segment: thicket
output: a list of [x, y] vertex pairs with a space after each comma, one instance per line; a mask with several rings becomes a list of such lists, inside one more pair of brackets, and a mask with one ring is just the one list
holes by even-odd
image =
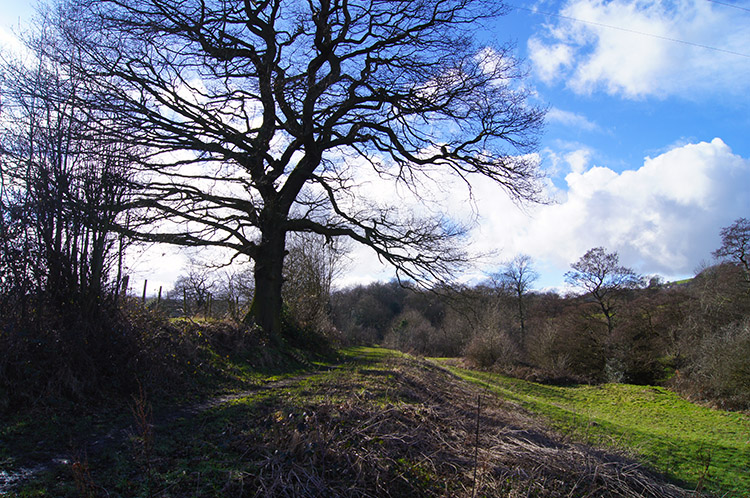
[[473, 287], [424, 291], [408, 284], [378, 283], [338, 291], [332, 295], [332, 318], [343, 340], [351, 344], [380, 344], [413, 353], [430, 356], [462, 356], [472, 365], [542, 382], [563, 383], [622, 382], [670, 386], [690, 396], [728, 408], [743, 409], [750, 407], [750, 369], [746, 360], [750, 353], [750, 296], [747, 291], [744, 269], [734, 262], [720, 262], [704, 269], [690, 281], [677, 284], [662, 283], [653, 278], [649, 285], [631, 286], [616, 290], [616, 306], [608, 320], [595, 298], [588, 294], [562, 296], [553, 292], [529, 292], [524, 295], [524, 323], [522, 332], [517, 293], [512, 288], [492, 280]]

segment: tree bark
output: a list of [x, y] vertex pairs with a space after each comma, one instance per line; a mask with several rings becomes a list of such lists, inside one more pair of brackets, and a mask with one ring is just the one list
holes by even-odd
[[254, 270], [255, 289], [250, 309], [244, 320], [247, 325], [256, 325], [269, 334], [272, 340], [278, 340], [281, 336], [283, 303], [282, 298], [283, 268], [285, 253], [285, 232], [276, 227], [269, 227], [263, 234], [262, 240], [256, 250]]

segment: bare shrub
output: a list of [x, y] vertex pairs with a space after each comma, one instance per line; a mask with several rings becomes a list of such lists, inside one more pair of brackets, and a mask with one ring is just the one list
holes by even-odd
[[418, 354], [427, 354], [431, 352], [430, 344], [432, 339], [436, 334], [436, 330], [427, 319], [419, 312], [413, 309], [409, 309], [398, 315], [394, 320], [391, 329], [386, 335], [384, 339], [384, 345], [403, 351], [412, 352]]
[[445, 316], [440, 325], [433, 340], [433, 344], [436, 352], [436, 356], [446, 356], [453, 357], [461, 355], [472, 334], [472, 328], [468, 320], [463, 316], [450, 308], [446, 310]]
[[599, 382], [605, 379], [607, 352], [605, 341], [607, 334], [606, 327], [601, 321], [584, 316], [576, 306], [571, 306], [564, 315], [549, 321], [530, 335], [528, 340], [529, 358], [540, 370], [543, 379], [555, 382]]
[[570, 359], [568, 353], [558, 348], [558, 338], [559, 332], [557, 324], [553, 322], [548, 322], [536, 330], [529, 336], [527, 348], [529, 355], [529, 360], [549, 376], [557, 378], [566, 377], [570, 375]]
[[506, 370], [517, 364], [519, 353], [510, 334], [504, 330], [490, 330], [486, 329], [474, 335], [466, 346], [464, 353], [467, 359], [476, 365], [483, 368], [493, 367], [497, 367], [502, 370]]
[[700, 345], [693, 374], [701, 395], [718, 399], [721, 405], [734, 408], [745, 408], [750, 407], [750, 364], [747, 360], [750, 355], [750, 319], [725, 326], [717, 335], [705, 337]]

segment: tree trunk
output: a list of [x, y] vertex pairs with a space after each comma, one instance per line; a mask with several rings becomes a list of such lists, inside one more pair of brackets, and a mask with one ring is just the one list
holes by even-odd
[[601, 302], [600, 305], [606, 319], [608, 329], [608, 333], [611, 338], [612, 334], [614, 329], [614, 313], [611, 306], [606, 305], [605, 303]]
[[250, 309], [244, 320], [247, 325], [254, 324], [258, 326], [275, 341], [281, 337], [282, 325], [282, 300], [283, 266], [285, 254], [285, 233], [281, 230], [275, 229], [269, 233], [263, 233], [262, 242], [258, 247], [254, 260], [255, 264], [254, 269], [255, 289]]

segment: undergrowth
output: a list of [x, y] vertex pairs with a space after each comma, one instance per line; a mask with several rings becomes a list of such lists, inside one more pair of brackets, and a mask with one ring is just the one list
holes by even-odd
[[[92, 441], [104, 441], [118, 430], [136, 423], [142, 437], [147, 426], [146, 410], [152, 410], [155, 417], [218, 395], [243, 391], [309, 370], [315, 361], [330, 359], [332, 352], [312, 354], [290, 347], [275, 347], [257, 330], [229, 321], [217, 320], [167, 319], [136, 306], [123, 309], [121, 319], [139, 335], [132, 338], [140, 346], [135, 350], [122, 350], [124, 367], [112, 374], [118, 378], [98, 380], [96, 388], [79, 393], [67, 393], [53, 385], [55, 370], [48, 372], [51, 384], [45, 393], [36, 382], [27, 386], [19, 382], [15, 402], [7, 404], [0, 426], [0, 493], [2, 494], [3, 472], [10, 473], [19, 468], [31, 468], [54, 459], [75, 462], [76, 476], [86, 477], [89, 465], [83, 457]], [[50, 366], [41, 361], [34, 368], [40, 370]]]

